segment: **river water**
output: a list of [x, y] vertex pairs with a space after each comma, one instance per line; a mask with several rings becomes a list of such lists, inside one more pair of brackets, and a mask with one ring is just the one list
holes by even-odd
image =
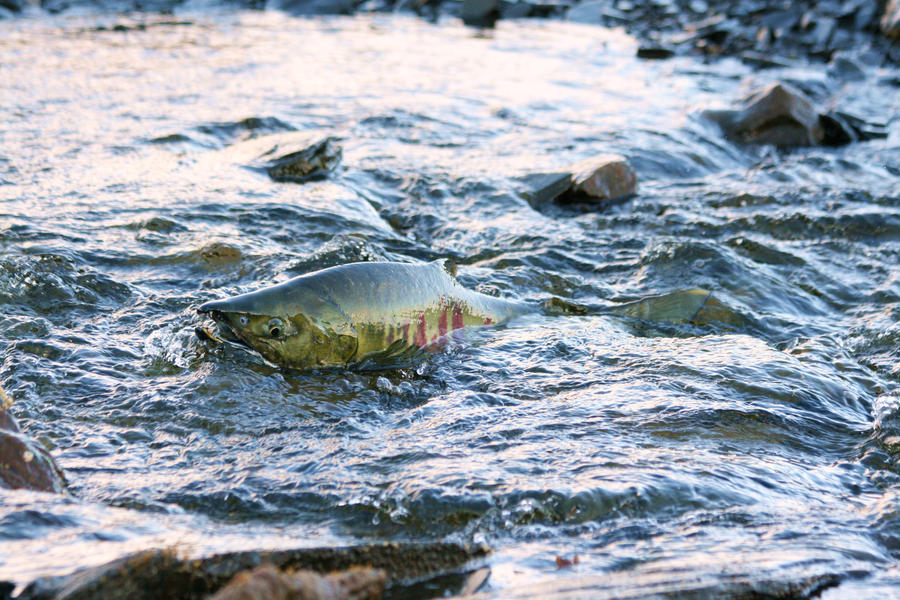
[[[69, 479], [70, 495], [0, 491], [0, 579], [19, 583], [105, 562], [134, 550], [175, 545], [183, 554], [395, 540], [477, 542], [491, 546], [489, 591], [570, 577], [647, 571], [796, 580], [828, 574], [843, 579], [823, 597], [885, 597], [900, 581], [900, 150], [900, 100], [894, 74], [865, 66], [866, 80], [847, 82], [832, 78], [821, 64], [759, 71], [728, 58], [709, 64], [690, 58], [641, 62], [635, 41], [619, 31], [559, 22], [502, 21], [493, 33], [396, 15], [299, 20], [276, 12], [224, 12], [194, 9], [175, 14], [35, 16], [0, 22], [0, 382], [16, 398], [12, 412], [29, 435], [49, 447]], [[453, 257], [464, 286], [534, 302], [555, 295], [597, 305], [697, 286], [708, 289], [735, 314], [727, 323], [667, 326], [602, 317], [532, 316], [486, 332], [404, 371], [300, 373], [280, 370], [238, 347], [212, 348], [195, 338], [196, 305], [331, 265], [360, 260], [424, 261]], [[813, 93], [817, 102], [887, 126], [888, 138], [834, 148], [782, 151], [734, 146], [698, 116], [699, 109], [726, 106], [750, 89], [776, 80], [793, 81]], [[639, 196], [613, 205], [531, 208], [522, 197], [521, 177], [606, 151], [627, 155], [641, 179]], [[341, 139], [342, 168], [327, 180], [303, 184], [277, 183], [246, 167], [245, 139], [292, 130], [315, 130]], [[554, 559], [578, 555], [578, 564], [561, 570]]]

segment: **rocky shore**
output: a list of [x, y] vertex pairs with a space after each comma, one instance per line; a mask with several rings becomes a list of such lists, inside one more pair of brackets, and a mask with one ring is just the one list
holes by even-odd
[[[871, 65], [890, 65], [900, 63], [900, 3], [896, 0], [835, 0], [792, 2], [780, 0], [647, 0], [432, 0], [232, 0], [227, 5], [254, 9], [275, 9], [298, 15], [328, 15], [401, 11], [414, 12], [430, 20], [444, 16], [459, 17], [474, 27], [492, 27], [500, 19], [553, 18], [608, 27], [622, 27], [641, 41], [638, 56], [649, 59], [662, 59], [677, 55], [694, 54], [706, 57], [734, 56], [763, 67], [783, 65], [802, 59], [826, 61], [843, 58]], [[49, 13], [59, 13], [75, 8], [91, 7], [104, 12], [140, 11], [169, 12], [183, 5], [185, 0], [39, 0], [40, 9]], [[13, 17], [35, 7], [26, 0], [0, 0], [0, 19]]]

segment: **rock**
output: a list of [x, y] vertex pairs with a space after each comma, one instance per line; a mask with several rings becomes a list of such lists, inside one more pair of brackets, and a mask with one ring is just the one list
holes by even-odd
[[266, 172], [274, 181], [300, 183], [325, 177], [339, 166], [342, 156], [342, 150], [336, 139], [330, 136], [323, 137], [305, 132], [293, 132], [259, 137], [237, 145], [242, 147], [245, 152], [252, 149], [265, 150], [250, 162], [250, 168]]
[[264, 564], [252, 570], [240, 573], [229, 583], [212, 597], [211, 600], [363, 600], [380, 598], [387, 579], [384, 571], [374, 569], [357, 567], [344, 571], [321, 575], [311, 571], [302, 570], [289, 573], [280, 571], [271, 564]]
[[602, 154], [567, 166], [555, 172], [533, 174], [522, 179], [527, 188], [523, 195], [535, 209], [554, 200], [582, 200], [586, 199], [615, 200], [635, 194], [637, 190], [637, 177], [632, 167], [625, 157], [613, 154]]
[[780, 147], [791, 147], [816, 145], [822, 142], [824, 134], [819, 115], [809, 100], [802, 92], [787, 84], [777, 83], [751, 94], [744, 102], [746, 106], [743, 110], [704, 111], [702, 115], [718, 124], [726, 138], [744, 144], [770, 144]]
[[25, 8], [26, 4], [26, 0], [0, 0], [0, 7], [8, 10], [13, 13], [19, 13]]
[[[24, 589], [16, 600], [93, 600], [99, 598], [106, 600], [203, 600], [222, 589], [237, 574], [267, 564], [285, 571], [303, 570], [323, 574], [360, 567], [382, 571], [395, 592], [407, 582], [423, 582], [435, 577], [464, 573], [466, 563], [485, 556], [489, 550], [480, 546], [463, 546], [445, 543], [410, 544], [385, 543], [339, 548], [304, 548], [291, 550], [232, 552], [196, 559], [179, 558], [173, 550], [150, 550], [126, 556], [101, 566], [82, 570], [67, 576], [37, 579]], [[377, 577], [370, 574], [361, 578], [366, 586], [373, 584]], [[257, 583], [268, 580], [263, 576]]]
[[460, 16], [465, 24], [474, 27], [493, 27], [500, 16], [500, 5], [498, 0], [463, 0]]
[[839, 55], [834, 57], [828, 67], [827, 72], [828, 76], [839, 81], [850, 82], [855, 82], [864, 81], [866, 77], [865, 73], [860, 65], [855, 61], [848, 57]]
[[356, 0], [276, 0], [265, 7], [272, 8], [283, 11], [296, 16], [327, 15], [340, 15], [353, 13], [358, 3]]
[[638, 58], [645, 59], [666, 59], [671, 57], [675, 54], [674, 50], [665, 47], [644, 45], [644, 46], [639, 47], [636, 54]]
[[533, 11], [533, 6], [531, 3], [523, 1], [519, 2], [508, 2], [504, 1], [500, 3], [500, 14], [503, 19], [514, 19], [525, 18], [531, 16]]
[[881, 21], [881, 27], [882, 31], [888, 38], [895, 39], [900, 39], [900, 0], [890, 0], [886, 6], [884, 14]]
[[637, 190], [637, 176], [625, 157], [612, 154], [606, 154], [590, 158], [575, 164], [570, 167], [573, 172], [572, 183], [570, 192], [577, 194], [599, 199], [617, 199], [635, 194]]
[[62, 472], [49, 453], [42, 447], [36, 444], [21, 432], [14, 418], [6, 410], [12, 404], [9, 397], [0, 387], [0, 488], [9, 489], [27, 489], [37, 491], [60, 493], [65, 490], [65, 480]]
[[[568, 9], [565, 14], [565, 19], [572, 22], [587, 24], [600, 24], [608, 26], [612, 26], [624, 24], [633, 20], [632, 16], [628, 14], [618, 7], [614, 7], [612, 2], [608, 0], [589, 0], [577, 4]], [[624, 5], [626, 9], [629, 5]]]

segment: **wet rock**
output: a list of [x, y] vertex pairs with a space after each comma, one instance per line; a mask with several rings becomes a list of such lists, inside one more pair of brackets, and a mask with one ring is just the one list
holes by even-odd
[[322, 136], [305, 132], [298, 132], [265, 136], [240, 144], [246, 152], [254, 148], [263, 151], [250, 162], [250, 168], [266, 172], [273, 181], [300, 183], [323, 178], [336, 169], [340, 163], [342, 156], [342, 150], [336, 139], [331, 136]]
[[565, 201], [576, 200], [614, 200], [627, 197], [637, 192], [637, 177], [632, 167], [625, 157], [613, 154], [603, 154], [566, 166], [553, 173], [539, 173], [522, 178], [527, 190], [523, 194], [533, 207], [537, 208], [555, 200]]
[[844, 127], [849, 128], [856, 140], [865, 141], [876, 139], [884, 139], [888, 137], [888, 127], [886, 123], [880, 123], [868, 121], [842, 111], [834, 111], [820, 116], [823, 121], [827, 118], [831, 118], [840, 120]]
[[600, 24], [611, 25], [619, 22], [624, 22], [629, 20], [628, 16], [623, 13], [612, 6], [612, 2], [605, 0], [590, 0], [576, 5], [569, 9], [566, 14], [566, 20], [573, 22], [587, 24]]
[[462, 546], [444, 543], [414, 544], [385, 543], [341, 548], [307, 548], [294, 550], [235, 552], [197, 559], [179, 558], [173, 550], [150, 550], [123, 557], [105, 565], [80, 571], [68, 576], [43, 578], [29, 584], [19, 596], [19, 600], [92, 600], [100, 598], [107, 600], [201, 600], [220, 590], [237, 574], [267, 564], [284, 571], [306, 570], [322, 574], [362, 567], [383, 571], [390, 585], [397, 587], [407, 582], [424, 581], [434, 577], [463, 571], [466, 563], [485, 556], [489, 550], [480, 546]]
[[60, 493], [65, 490], [65, 480], [63, 474], [49, 453], [22, 433], [14, 419], [7, 409], [12, 404], [9, 397], [0, 387], [0, 488], [9, 489], [25, 489], [48, 492]]
[[744, 144], [770, 144], [780, 147], [810, 146], [820, 144], [824, 137], [824, 132], [817, 112], [810, 101], [802, 92], [787, 84], [777, 83], [751, 94], [744, 102], [745, 106], [742, 110], [705, 110], [703, 115], [719, 125], [726, 138]]
[[500, 5], [498, 0], [463, 0], [460, 15], [463, 21], [467, 25], [477, 27], [493, 27], [500, 16]]
[[359, 3], [357, 0], [277, 0], [265, 6], [271, 8], [284, 11], [290, 14], [300, 16], [325, 15], [336, 15], [349, 14], [353, 13]]
[[884, 14], [881, 20], [881, 30], [888, 38], [895, 39], [900, 39], [900, 0], [890, 0], [886, 6]]
[[264, 564], [250, 571], [240, 573], [225, 587], [215, 594], [210, 600], [357, 600], [376, 599], [381, 597], [387, 578], [384, 571], [374, 569], [357, 567], [344, 571], [322, 575], [309, 571], [282, 572], [270, 564]]
[[638, 58], [647, 59], [666, 59], [672, 57], [675, 53], [673, 49], [659, 46], [642, 46], [638, 48], [636, 55]]
[[11, 12], [16, 13], [21, 12], [25, 8], [26, 4], [25, 0], [0, 0], [0, 9], [6, 9]]
[[625, 197], [635, 194], [637, 190], [637, 178], [633, 169], [625, 157], [612, 154], [606, 154], [590, 158], [570, 166], [573, 175], [570, 192], [576, 194], [598, 199], [616, 199]]
[[843, 56], [837, 56], [832, 59], [827, 70], [828, 76], [836, 80], [844, 82], [855, 82], [864, 81], [866, 77], [865, 73], [860, 65], [851, 58]]

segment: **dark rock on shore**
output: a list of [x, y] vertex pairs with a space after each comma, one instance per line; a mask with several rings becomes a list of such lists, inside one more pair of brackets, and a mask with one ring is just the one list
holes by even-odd
[[478, 27], [493, 27], [500, 16], [500, 9], [498, 0], [463, 0], [460, 16], [465, 24]]
[[361, 567], [383, 571], [390, 585], [401, 585], [405, 582], [424, 581], [440, 575], [463, 572], [467, 562], [487, 556], [488, 549], [478, 546], [462, 546], [444, 543], [414, 544], [385, 543], [341, 548], [309, 548], [290, 550], [227, 553], [199, 559], [182, 559], [171, 550], [151, 550], [124, 557], [102, 566], [83, 570], [68, 576], [39, 579], [28, 586], [18, 598], [22, 600], [91, 600], [99, 598], [106, 600], [201, 600], [221, 589], [237, 574], [267, 564], [284, 571], [306, 570], [321, 574]]
[[21, 432], [14, 418], [8, 413], [7, 409], [11, 403], [5, 392], [0, 388], [0, 488], [9, 489], [27, 489], [37, 491], [60, 493], [65, 490], [65, 479], [62, 472], [50, 454], [43, 448], [31, 440]]
[[301, 16], [353, 14], [361, 2], [354, 0], [275, 0], [275, 1], [265, 5], [265, 7], [284, 11], [291, 14]]
[[384, 571], [369, 568], [355, 567], [348, 570], [322, 575], [309, 571], [284, 572], [269, 564], [264, 564], [250, 571], [240, 573], [222, 589], [213, 596], [210, 600], [375, 600], [381, 597], [387, 578]]
[[538, 208], [552, 201], [592, 201], [615, 200], [628, 197], [637, 192], [637, 177], [632, 167], [625, 157], [613, 154], [602, 154], [561, 168], [555, 172], [530, 175], [522, 179], [526, 189], [523, 195], [532, 207]]
[[703, 115], [719, 125], [727, 139], [745, 144], [770, 144], [781, 147], [811, 146], [820, 144], [824, 138], [824, 131], [819, 119], [819, 115], [808, 98], [803, 93], [789, 85], [780, 83], [771, 85], [752, 94], [744, 100], [745, 108], [738, 110], [712, 110], [704, 111]]
[[778, 83], [756, 91], [743, 100], [744, 108], [737, 110], [707, 110], [701, 114], [718, 125], [727, 139], [744, 144], [770, 144], [782, 148], [822, 145], [837, 146], [855, 142], [887, 137], [887, 125], [870, 123], [843, 112], [833, 111], [826, 114], [818, 113], [808, 96], [790, 84]]
[[0, 0], [0, 18], [2, 18], [3, 10], [4, 8], [12, 13], [19, 13], [25, 8], [26, 4], [26, 0]]

